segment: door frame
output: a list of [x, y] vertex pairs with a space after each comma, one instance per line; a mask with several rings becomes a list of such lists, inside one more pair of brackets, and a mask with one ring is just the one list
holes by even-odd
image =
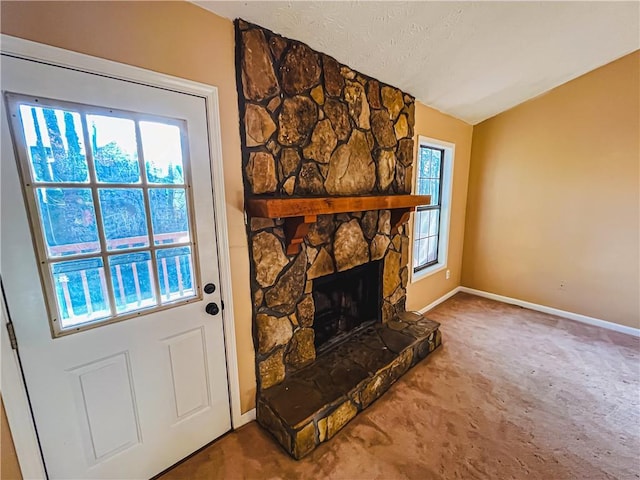
[[[196, 96], [205, 99], [209, 138], [210, 163], [212, 178], [214, 209], [220, 278], [220, 293], [224, 306], [222, 312], [228, 387], [230, 395], [230, 406], [232, 430], [255, 419], [255, 410], [241, 414], [240, 392], [234, 317], [224, 179], [222, 147], [219, 112], [218, 90], [216, 86], [201, 83], [43, 44], [3, 34], [0, 37], [0, 52], [19, 58], [36, 61], [54, 66], [64, 67]], [[2, 360], [2, 382], [0, 386], [21, 469], [25, 478], [45, 478], [45, 471], [25, 386], [16, 351], [11, 349], [5, 325], [9, 320], [2, 301], [0, 312], [0, 332]]]

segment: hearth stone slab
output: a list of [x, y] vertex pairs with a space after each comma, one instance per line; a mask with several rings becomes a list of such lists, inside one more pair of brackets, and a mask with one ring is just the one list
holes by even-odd
[[284, 382], [262, 391], [257, 401], [257, 421], [269, 431], [292, 457], [299, 459], [333, 436], [361, 411], [382, 395], [391, 385], [411, 367], [441, 345], [440, 325], [415, 312], [405, 312], [387, 323], [372, 326], [356, 334], [345, 342], [318, 357], [313, 364], [287, 376]]

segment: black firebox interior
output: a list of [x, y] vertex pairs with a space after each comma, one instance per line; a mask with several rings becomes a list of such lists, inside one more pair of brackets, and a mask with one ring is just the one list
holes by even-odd
[[353, 332], [361, 329], [375, 322], [381, 321], [381, 283], [382, 261], [373, 261], [346, 271], [333, 274], [318, 278], [313, 281], [313, 297], [315, 305], [315, 314], [313, 327], [315, 332], [315, 346], [318, 353], [340, 343]]

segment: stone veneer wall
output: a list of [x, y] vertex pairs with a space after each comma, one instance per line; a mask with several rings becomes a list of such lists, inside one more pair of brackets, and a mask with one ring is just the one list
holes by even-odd
[[[236, 20], [237, 68], [244, 183], [246, 196], [310, 197], [315, 196], [387, 195], [411, 193], [413, 153], [414, 98], [397, 89], [354, 71], [329, 56], [316, 52], [303, 43], [288, 39], [255, 25]], [[313, 279], [337, 271], [343, 271], [373, 260], [383, 259], [383, 323], [405, 310], [409, 240], [403, 227], [392, 235], [389, 210], [321, 216], [311, 227], [299, 253], [290, 257], [285, 254], [282, 221], [251, 217], [247, 227], [251, 260], [251, 284], [253, 303], [253, 329], [259, 392], [283, 381], [287, 374], [313, 362], [316, 356], [313, 331], [314, 305], [311, 293]]]

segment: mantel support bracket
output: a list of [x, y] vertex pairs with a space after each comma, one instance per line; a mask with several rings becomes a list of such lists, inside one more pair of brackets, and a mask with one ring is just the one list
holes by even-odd
[[307, 216], [291, 217], [284, 218], [284, 230], [287, 255], [293, 255], [298, 253], [301, 249], [301, 245], [304, 238], [307, 234], [311, 225], [317, 221], [317, 215], [305, 215]]
[[407, 223], [410, 217], [410, 213], [415, 210], [415, 207], [407, 207], [405, 208], [401, 208], [391, 209], [391, 233], [396, 234], [400, 226]]

